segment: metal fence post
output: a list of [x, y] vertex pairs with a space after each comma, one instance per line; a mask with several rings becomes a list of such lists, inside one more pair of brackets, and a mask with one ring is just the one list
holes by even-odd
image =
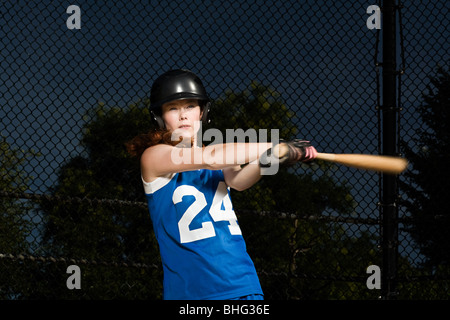
[[[397, 132], [396, 123], [397, 110], [396, 105], [396, 37], [395, 0], [387, 0], [383, 2], [382, 15], [383, 72], [382, 77], [383, 82], [382, 87], [382, 111], [383, 117], [382, 134], [383, 154], [388, 155], [396, 155], [396, 136]], [[396, 176], [383, 174], [382, 179], [382, 199], [381, 203], [382, 225], [382, 240], [383, 262], [381, 288], [383, 299], [392, 299], [396, 297], [396, 285], [398, 244], [398, 209], [396, 204], [397, 196]]]

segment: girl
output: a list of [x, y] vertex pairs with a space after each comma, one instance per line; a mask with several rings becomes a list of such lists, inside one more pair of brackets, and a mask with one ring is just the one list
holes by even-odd
[[199, 121], [207, 122], [210, 105], [210, 100], [200, 79], [193, 73], [187, 70], [171, 70], [158, 77], [151, 89], [151, 113], [158, 129], [136, 137], [126, 145], [129, 153], [140, 158], [142, 179], [155, 234], [159, 245], [164, 274], [163, 289], [163, 299], [248, 299], [263, 300], [263, 294], [254, 265], [246, 250], [246, 246], [230, 198], [230, 188], [240, 191], [252, 187], [261, 177], [261, 165], [276, 159], [289, 165], [299, 161], [310, 161], [315, 158], [317, 152], [308, 142], [300, 141], [283, 143], [290, 150], [283, 159], [274, 158], [271, 151], [272, 143], [231, 143], [201, 147], [196, 140]]

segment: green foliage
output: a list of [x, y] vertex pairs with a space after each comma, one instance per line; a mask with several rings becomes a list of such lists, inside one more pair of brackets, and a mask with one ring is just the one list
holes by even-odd
[[[28, 211], [31, 210], [30, 202], [17, 200], [13, 197], [5, 196], [0, 197], [0, 253], [5, 254], [9, 254], [28, 253], [30, 245], [26, 237], [31, 233], [32, 225], [27, 216]], [[27, 190], [27, 185], [31, 179], [24, 174], [22, 167], [26, 159], [37, 154], [31, 151], [27, 151], [16, 149], [10, 146], [4, 137], [0, 135], [0, 192], [7, 194], [21, 193]], [[18, 295], [20, 288], [23, 284], [21, 280], [28, 270], [17, 268], [17, 262], [4, 259], [0, 261], [1, 270], [0, 275], [0, 299], [6, 299]], [[14, 279], [14, 281], [6, 281], [10, 279]]]
[[[52, 196], [72, 200], [68, 201], [58, 201], [48, 200], [40, 203], [46, 217], [46, 225], [44, 233], [44, 251], [51, 255], [109, 263], [134, 262], [148, 265], [159, 264], [159, 253], [148, 212], [145, 208], [114, 203], [100, 200], [114, 199], [140, 202], [145, 201], [138, 162], [127, 155], [124, 143], [140, 133], [148, 131], [151, 122], [147, 101], [139, 101], [126, 108], [110, 107], [100, 104], [85, 115], [86, 124], [83, 129], [83, 137], [81, 142], [85, 150], [86, 157], [78, 156], [71, 159], [60, 168], [57, 184], [52, 189]], [[161, 295], [161, 284], [137, 292], [123, 290], [127, 283], [154, 283], [154, 279], [161, 279], [161, 272], [156, 269], [138, 271], [121, 267], [99, 268], [90, 266], [83, 268], [84, 288], [83, 295], [100, 299], [119, 298], [146, 298], [151, 293], [154, 298]], [[61, 296], [76, 297], [75, 293], [55, 284], [62, 291], [57, 293]], [[101, 201], [87, 201], [86, 199]]]
[[212, 126], [222, 131], [224, 135], [226, 129], [242, 129], [245, 131], [251, 128], [256, 130], [261, 129], [269, 129], [268, 139], [270, 140], [270, 129], [278, 129], [280, 138], [287, 140], [291, 139], [296, 135], [298, 131], [294, 124], [294, 120], [295, 114], [286, 107], [283, 102], [279, 93], [269, 87], [260, 84], [256, 82], [252, 82], [248, 88], [242, 92], [235, 92], [229, 91], [225, 92], [224, 96], [216, 100], [211, 111], [212, 122]]
[[450, 188], [450, 171], [448, 167], [450, 156], [450, 76], [448, 68], [439, 67], [437, 74], [434, 78], [430, 78], [430, 82], [427, 86], [427, 92], [423, 94], [423, 101], [416, 109], [423, 122], [418, 128], [416, 134], [417, 138], [402, 142], [405, 155], [411, 164], [413, 169], [405, 173], [406, 179], [400, 182], [400, 186], [408, 196], [402, 203], [407, 209], [413, 219], [412, 224], [408, 226], [408, 230], [421, 249], [422, 253], [426, 255], [427, 260], [424, 266], [429, 267], [450, 266], [450, 214], [447, 201], [447, 192]]
[[[28, 224], [24, 218], [23, 212], [29, 207], [27, 203], [17, 201], [10, 198], [0, 198], [0, 252], [25, 252], [27, 247], [25, 239], [28, 231], [26, 227]], [[21, 169], [25, 159], [31, 154], [28, 152], [12, 148], [1, 135], [0, 138], [0, 191], [12, 193], [17, 193], [24, 192], [27, 188], [27, 184], [31, 178], [27, 178]]]

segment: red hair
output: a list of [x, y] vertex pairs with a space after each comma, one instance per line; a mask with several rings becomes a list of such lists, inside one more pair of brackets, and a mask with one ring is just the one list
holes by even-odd
[[148, 148], [158, 144], [162, 144], [175, 145], [180, 142], [171, 140], [172, 132], [166, 129], [154, 129], [145, 134], [141, 134], [135, 137], [131, 140], [125, 144], [128, 152], [131, 156], [140, 158], [144, 151]]
[[[140, 158], [146, 149], [155, 145], [161, 144], [165, 144], [175, 146], [179, 144], [183, 139], [180, 135], [179, 140], [172, 140], [172, 131], [165, 129], [153, 129], [147, 133], [138, 135], [128, 142], [125, 145], [128, 152], [131, 156]], [[191, 146], [194, 139], [192, 137]]]

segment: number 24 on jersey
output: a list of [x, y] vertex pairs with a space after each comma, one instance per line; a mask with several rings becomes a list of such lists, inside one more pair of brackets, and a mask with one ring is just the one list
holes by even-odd
[[[178, 226], [180, 234], [180, 243], [187, 243], [213, 237], [216, 235], [213, 223], [211, 221], [203, 222], [201, 227], [196, 229], [191, 230], [189, 226], [193, 220], [207, 205], [205, 195], [192, 185], [182, 185], [175, 189], [172, 199], [174, 204], [182, 202], [184, 196], [190, 195], [194, 197], [194, 201], [186, 210], [179, 221]], [[237, 218], [233, 209], [226, 185], [223, 181], [219, 182], [219, 183], [213, 199], [213, 202], [210, 208], [209, 213], [214, 222], [223, 221], [229, 221], [229, 231], [231, 235], [240, 235], [242, 234], [239, 226], [237, 222]]]

